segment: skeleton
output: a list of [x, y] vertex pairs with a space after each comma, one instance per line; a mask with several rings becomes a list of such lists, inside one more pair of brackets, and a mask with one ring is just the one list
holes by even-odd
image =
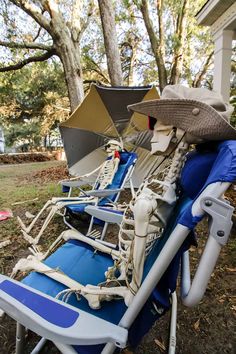
[[[128, 307], [140, 287], [142, 279], [145, 259], [151, 250], [155, 242], [161, 235], [177, 199], [176, 190], [176, 183], [185, 161], [185, 156], [188, 149], [188, 143], [184, 132], [169, 126], [164, 126], [158, 122], [154, 125], [154, 133], [151, 141], [152, 145], [152, 153], [163, 152], [173, 151], [173, 144], [178, 144], [171, 163], [164, 171], [152, 175], [145, 180], [140, 187], [136, 195], [125, 210], [118, 237], [119, 241], [119, 250], [115, 250], [105, 245], [90, 239], [78, 232], [69, 230], [62, 233], [50, 248], [46, 254], [39, 253], [36, 248], [32, 249], [33, 254], [26, 259], [20, 260], [13, 270], [13, 276], [20, 270], [23, 271], [35, 270], [48, 276], [64, 284], [68, 289], [58, 294], [58, 297], [66, 301], [72, 293], [86, 298], [90, 306], [94, 309], [100, 309], [102, 301], [109, 301], [112, 299], [123, 298]], [[88, 285], [84, 286], [70, 278], [56, 269], [52, 269], [41, 262], [63, 238], [63, 240], [74, 239], [86, 242], [91, 245], [94, 249], [111, 255], [114, 261], [114, 265], [106, 270], [105, 275], [107, 281], [97, 286]]]
[[[81, 194], [77, 197], [72, 197], [70, 196], [72, 188], [70, 188], [69, 194], [67, 198], [55, 197], [48, 201], [46, 203], [36, 216], [26, 212], [26, 217], [33, 218], [32, 222], [27, 226], [26, 226], [18, 215], [17, 219], [19, 224], [25, 240], [31, 244], [37, 245], [42, 235], [55, 214], [64, 215], [60, 211], [66, 206], [70, 205], [85, 204], [96, 204], [98, 201], [98, 197], [89, 196], [80, 188]], [[112, 183], [114, 177], [118, 169], [120, 160], [120, 152], [123, 151], [123, 144], [115, 140], [110, 140], [105, 146], [105, 150], [108, 156], [108, 158], [98, 167], [94, 170], [84, 175], [75, 177], [68, 180], [61, 181], [61, 184], [81, 179], [92, 175], [99, 171], [95, 184], [100, 189], [106, 189], [108, 185]], [[29, 234], [33, 229], [36, 223], [42, 215], [48, 209], [50, 210], [38, 234], [34, 238]]]

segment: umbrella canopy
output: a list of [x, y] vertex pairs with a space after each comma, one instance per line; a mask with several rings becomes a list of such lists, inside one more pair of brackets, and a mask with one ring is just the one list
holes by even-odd
[[135, 171], [134, 180], [135, 186], [139, 185], [142, 180], [161, 159], [157, 157], [151, 156], [149, 152], [150, 148], [150, 133], [147, 129], [147, 119], [138, 113], [128, 112], [127, 105], [145, 100], [158, 99], [159, 95], [155, 87], [148, 86], [144, 87], [108, 87], [92, 85], [89, 92], [83, 101], [72, 114], [68, 120], [60, 125], [60, 129], [67, 159], [69, 171], [72, 175], [82, 175], [94, 169], [105, 160], [106, 154], [102, 147], [105, 142], [109, 139], [121, 139], [124, 143], [124, 147], [128, 150], [137, 152], [139, 159]]

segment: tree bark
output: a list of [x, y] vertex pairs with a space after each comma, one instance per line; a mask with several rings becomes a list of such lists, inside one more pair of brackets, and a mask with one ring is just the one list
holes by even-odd
[[[46, 2], [47, 10], [50, 14], [51, 19], [50, 24], [50, 33], [53, 39], [54, 45], [60, 58], [63, 65], [70, 103], [72, 113], [76, 108], [82, 101], [84, 97], [82, 70], [80, 60], [79, 35], [80, 28], [80, 24], [78, 20], [78, 14], [76, 14], [76, 21], [74, 20], [75, 16], [73, 13], [72, 15], [73, 21], [71, 27], [71, 31], [69, 31], [66, 23], [59, 10], [57, 2], [53, 0], [47, 0]], [[74, 11], [78, 10], [77, 4], [80, 2], [77, 0], [74, 7]]]
[[154, 29], [154, 27], [149, 15], [148, 5], [147, 0], [142, 0], [140, 8], [143, 18], [145, 25], [150, 41], [152, 50], [154, 55], [158, 70], [159, 86], [161, 92], [167, 84], [167, 74], [165, 66], [165, 61], [163, 56], [165, 52], [164, 43], [164, 38], [162, 18], [162, 2], [163, 1], [159, 0], [157, 6], [158, 12], [159, 40]]
[[189, 4], [189, 0], [183, 0], [183, 4], [180, 13], [177, 18], [176, 31], [177, 44], [176, 45], [174, 51], [174, 55], [172, 69], [171, 71], [170, 84], [175, 84], [179, 83], [181, 76], [183, 66], [184, 54], [186, 39], [186, 17], [188, 10]]
[[80, 53], [79, 42], [75, 41], [71, 37], [70, 33], [64, 23], [64, 20], [59, 17], [54, 15], [51, 21], [51, 35], [58, 55], [63, 65], [70, 103], [72, 113], [84, 98], [83, 82], [81, 65], [80, 60]]
[[106, 53], [108, 69], [109, 76], [111, 81], [111, 85], [116, 86], [122, 86], [123, 82], [121, 64], [120, 55], [119, 51], [116, 31], [115, 26], [115, 16], [114, 11], [111, 0], [98, 0], [103, 31], [105, 49]]

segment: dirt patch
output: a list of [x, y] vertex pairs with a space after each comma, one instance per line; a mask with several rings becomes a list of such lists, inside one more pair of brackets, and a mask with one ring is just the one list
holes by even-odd
[[66, 164], [62, 164], [64, 165], [44, 169], [40, 171], [36, 172], [33, 173], [26, 177], [26, 181], [31, 181], [33, 180], [35, 184], [44, 184], [50, 182], [57, 182], [69, 178], [69, 175], [68, 170]]
[[17, 164], [22, 163], [37, 162], [41, 162], [46, 161], [55, 160], [55, 157], [51, 155], [51, 156], [45, 155], [47, 154], [35, 153], [28, 153], [22, 154], [24, 153], [20, 154], [0, 154], [0, 164]]

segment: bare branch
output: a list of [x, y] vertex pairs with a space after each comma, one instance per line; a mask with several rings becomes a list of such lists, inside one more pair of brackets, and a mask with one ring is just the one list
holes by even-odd
[[0, 46], [2, 46], [10, 48], [28, 49], [35, 49], [46, 50], [48, 51], [53, 49], [53, 47], [52, 46], [48, 46], [40, 43], [30, 42], [21, 42], [23, 43], [0, 41]]
[[42, 27], [39, 27], [38, 31], [37, 32], [37, 33], [33, 39], [34, 43], [36, 40], [39, 36], [42, 29]]
[[8, 0], [12, 3], [23, 10], [29, 15], [42, 27], [47, 31], [50, 33], [51, 29], [50, 28], [50, 23], [48, 19], [44, 16], [39, 8], [34, 4], [30, 3], [26, 0]]
[[[95, 11], [96, 7], [95, 6], [94, 0], [90, 0], [90, 2], [88, 6], [87, 16], [85, 21], [81, 20], [80, 27], [80, 31], [78, 40], [80, 40], [84, 32], [88, 26], [90, 20]], [[73, 30], [73, 27], [72, 28]]]
[[27, 58], [15, 64], [13, 64], [9, 66], [0, 68], [0, 72], [4, 72], [21, 69], [22, 68], [26, 65], [33, 62], [39, 62], [44, 61], [56, 54], [55, 48], [41, 55], [35, 56], [34, 56]]
[[202, 80], [208, 69], [211, 64], [211, 60], [213, 56], [214, 52], [213, 50], [208, 57], [201, 71], [197, 73], [195, 79], [193, 80], [192, 87], [200, 87], [201, 83]]
[[80, 17], [82, 9], [82, 1], [77, 0], [73, 2], [72, 16], [71, 23], [71, 36], [73, 41], [75, 42], [79, 41], [79, 38], [81, 30], [81, 21]]

